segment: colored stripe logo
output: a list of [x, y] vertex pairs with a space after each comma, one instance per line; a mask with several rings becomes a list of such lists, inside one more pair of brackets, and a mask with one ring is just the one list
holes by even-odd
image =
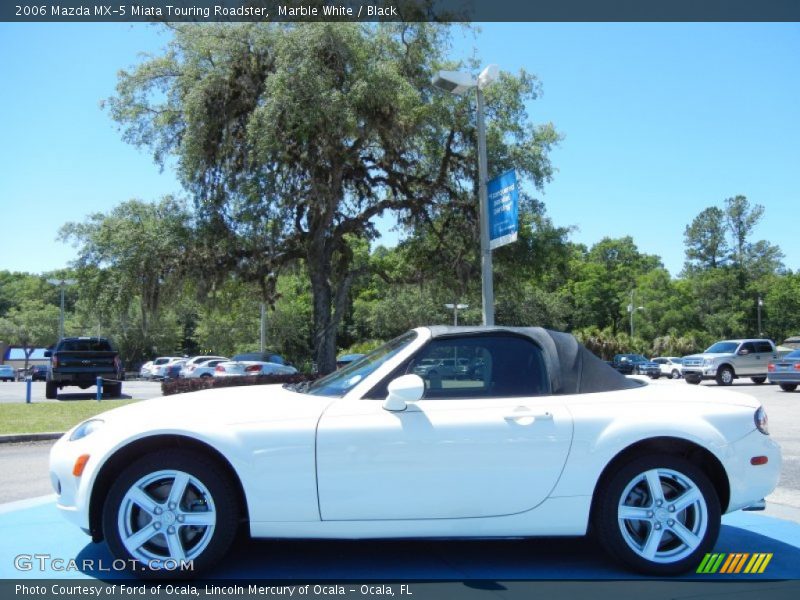
[[773, 557], [773, 553], [714, 553], [712, 554], [706, 554], [697, 569], [695, 573], [704, 574], [760, 574], [765, 572], [767, 566]]

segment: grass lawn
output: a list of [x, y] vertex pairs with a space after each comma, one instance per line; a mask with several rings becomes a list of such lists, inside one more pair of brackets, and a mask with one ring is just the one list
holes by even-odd
[[36, 433], [47, 432], [63, 432], [80, 422], [99, 413], [134, 402], [135, 400], [76, 400], [71, 401], [24, 404], [26, 403], [0, 403], [0, 434]]

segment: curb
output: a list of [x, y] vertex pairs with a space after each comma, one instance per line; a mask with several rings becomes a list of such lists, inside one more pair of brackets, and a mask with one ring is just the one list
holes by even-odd
[[45, 433], [11, 434], [0, 435], [0, 444], [7, 443], [20, 443], [42, 441], [47, 441], [59, 439], [65, 432], [47, 432]]

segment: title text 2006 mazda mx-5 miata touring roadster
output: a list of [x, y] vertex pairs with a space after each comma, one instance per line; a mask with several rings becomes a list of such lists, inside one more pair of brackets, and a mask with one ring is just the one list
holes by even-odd
[[780, 449], [768, 436], [765, 410], [751, 396], [727, 391], [652, 385], [622, 376], [578, 344], [572, 336], [537, 328], [429, 327], [408, 332], [348, 366], [305, 387], [258, 386], [216, 389], [140, 402], [102, 414], [75, 427], [56, 443], [51, 454], [51, 472], [61, 511], [98, 541], [105, 539], [114, 555], [156, 577], [170, 564], [193, 562], [194, 574], [219, 560], [227, 551], [241, 522], [247, 524], [251, 536], [269, 538], [381, 538], [581, 536], [591, 528], [609, 553], [634, 570], [663, 576], [695, 567], [716, 542], [722, 513], [758, 506], [777, 484], [781, 460]]

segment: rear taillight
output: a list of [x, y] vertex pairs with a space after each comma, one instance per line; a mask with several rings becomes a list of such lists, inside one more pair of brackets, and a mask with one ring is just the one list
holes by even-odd
[[794, 365], [794, 369], [800, 371], [800, 363], [795, 363]]
[[245, 372], [252, 373], [256, 373], [261, 371], [261, 366], [259, 365], [251, 365], [245, 368]]
[[225, 372], [225, 368], [221, 365], [219, 365], [215, 367], [215, 371], [218, 372], [223, 373]]
[[51, 364], [53, 368], [57, 368], [59, 363], [58, 358], [58, 357], [54, 355], [51, 360]]
[[775, 370], [775, 364], [773, 363], [769, 363], [768, 366], [768, 371], [770, 372], [774, 372]]

